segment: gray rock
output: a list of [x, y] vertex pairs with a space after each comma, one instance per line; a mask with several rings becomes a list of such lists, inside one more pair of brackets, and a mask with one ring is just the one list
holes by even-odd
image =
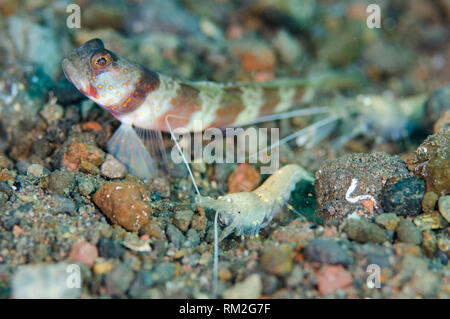
[[400, 241], [413, 244], [418, 245], [422, 242], [422, 234], [419, 228], [417, 228], [414, 224], [414, 223], [409, 220], [404, 219], [400, 221], [399, 225], [396, 230], [397, 231], [397, 235]]
[[171, 224], [168, 224], [166, 228], [166, 234], [169, 239], [176, 247], [180, 248], [183, 244], [185, 241], [185, 237], [181, 231], [177, 228]]
[[174, 225], [184, 232], [188, 229], [194, 213], [192, 210], [183, 210], [179, 211], [176, 211], [174, 215], [174, 222], [173, 220]]
[[175, 274], [176, 265], [173, 263], [161, 263], [156, 266], [152, 274], [152, 279], [155, 283], [159, 283], [161, 284], [173, 278]]
[[105, 177], [113, 179], [123, 178], [127, 175], [127, 170], [124, 164], [123, 164], [112, 156], [113, 155], [107, 154], [106, 157], [105, 161], [102, 163], [101, 168], [101, 174]]
[[105, 282], [106, 290], [108, 294], [123, 294], [129, 287], [134, 278], [134, 273], [132, 269], [127, 264], [121, 263], [114, 267], [111, 271], [106, 274], [105, 278]]
[[349, 265], [352, 261], [350, 257], [346, 251], [337, 243], [331, 240], [327, 239], [315, 239], [310, 241], [306, 247], [304, 253], [306, 258], [310, 261], [315, 261], [327, 264], [336, 264]]
[[11, 297], [18, 299], [64, 299], [79, 298], [80, 294], [80, 288], [82, 283], [81, 272], [79, 277], [77, 277], [77, 265], [73, 266], [75, 268], [70, 268], [68, 263], [60, 263], [56, 264], [32, 265], [20, 266], [14, 274], [11, 281]]
[[441, 196], [438, 203], [439, 207], [439, 211], [446, 221], [450, 223], [450, 195], [445, 195], [447, 196]]
[[38, 164], [31, 164], [27, 169], [27, 175], [35, 178], [39, 178], [44, 176], [44, 168], [42, 165]]
[[48, 188], [52, 193], [59, 195], [68, 195], [74, 190], [75, 182], [75, 178], [73, 173], [67, 171], [63, 171], [59, 170], [60, 171], [55, 171], [50, 174]]
[[381, 204], [385, 212], [392, 212], [402, 216], [416, 216], [421, 212], [422, 208], [421, 203], [425, 193], [425, 181], [414, 177], [402, 179], [400, 181], [387, 185], [383, 190], [381, 198]]
[[259, 274], [253, 274], [249, 276], [244, 280], [236, 284], [230, 288], [225, 291], [223, 295], [225, 299], [256, 299], [261, 295], [262, 291], [262, 282], [261, 278]]
[[75, 215], [77, 210], [77, 207], [75, 202], [71, 199], [63, 196], [57, 195], [53, 195], [50, 199], [48, 204], [51, 209], [52, 210], [57, 213], [66, 213], [70, 215]]
[[350, 219], [345, 226], [344, 230], [349, 238], [358, 242], [363, 243], [369, 242], [374, 243], [381, 243], [388, 240], [388, 236], [384, 230], [375, 224], [369, 222], [364, 219]]

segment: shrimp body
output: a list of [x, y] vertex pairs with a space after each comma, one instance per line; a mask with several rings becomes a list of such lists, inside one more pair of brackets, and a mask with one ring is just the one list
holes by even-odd
[[313, 181], [313, 177], [309, 174], [301, 167], [295, 164], [289, 164], [278, 170], [272, 175], [259, 187], [251, 192], [243, 192], [228, 194], [217, 199], [207, 198], [200, 198], [198, 205], [204, 208], [214, 209], [218, 215], [219, 220], [225, 227], [218, 240], [222, 240], [228, 236], [234, 231], [236, 235], [240, 236], [245, 235], [258, 235], [260, 228], [267, 226], [281, 207], [289, 198], [292, 191], [297, 183], [302, 179]]

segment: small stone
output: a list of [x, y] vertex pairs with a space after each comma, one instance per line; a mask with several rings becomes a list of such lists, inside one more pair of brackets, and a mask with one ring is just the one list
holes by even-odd
[[254, 167], [246, 163], [242, 163], [234, 170], [228, 178], [227, 185], [228, 183], [228, 189], [229, 193], [244, 192], [249, 192], [254, 190], [259, 184], [261, 180], [261, 177]]
[[120, 225], [129, 231], [138, 231], [148, 220], [152, 211], [149, 205], [144, 200], [148, 198], [145, 188], [140, 184], [133, 182], [127, 182], [111, 182], [102, 185], [93, 196], [93, 201], [112, 222]]
[[103, 163], [105, 157], [105, 153], [101, 149], [94, 145], [84, 143], [73, 142], [67, 149], [63, 155], [61, 166], [63, 168], [65, 168], [70, 171], [85, 171], [86, 173], [90, 173], [95, 174], [99, 173], [98, 166]]
[[67, 272], [71, 269], [69, 264], [63, 262], [55, 264], [29, 265], [18, 267], [11, 280], [11, 297], [17, 299], [66, 299], [79, 298], [81, 289], [77, 288], [77, 284], [82, 285], [82, 276], [76, 278], [68, 284], [69, 274], [74, 272]]
[[86, 178], [80, 178], [78, 181], [78, 190], [80, 194], [84, 196], [88, 196], [94, 192], [95, 190], [95, 186], [93, 182], [90, 179]]
[[252, 274], [245, 279], [241, 282], [236, 284], [224, 292], [223, 297], [226, 299], [254, 299], [259, 298], [262, 292], [262, 282], [261, 278], [259, 274]]
[[159, 196], [163, 198], [168, 198], [170, 195], [170, 185], [167, 179], [163, 178], [155, 177], [152, 181], [149, 187], [149, 191], [151, 195], [152, 194], [156, 192], [158, 192]]
[[121, 263], [113, 268], [111, 271], [106, 274], [105, 278], [105, 282], [106, 292], [109, 294], [120, 294], [124, 293], [129, 287], [134, 278], [134, 273], [132, 269], [127, 264]]
[[311, 261], [315, 261], [327, 264], [339, 264], [348, 265], [351, 263], [351, 259], [346, 251], [337, 243], [331, 240], [327, 239], [313, 239], [305, 248], [304, 254], [307, 260]]
[[447, 196], [441, 196], [439, 200], [439, 211], [442, 216], [446, 221], [450, 223], [450, 195], [445, 195]]
[[200, 243], [200, 239], [199, 235], [197, 231], [193, 229], [189, 229], [186, 235], [187, 241], [191, 244], [188, 246], [193, 247], [199, 244]]
[[433, 231], [430, 230], [426, 230], [422, 232], [422, 236], [423, 240], [422, 243], [422, 247], [427, 257], [432, 258], [434, 255], [436, 251], [437, 247], [437, 241]]
[[195, 214], [192, 219], [191, 224], [191, 228], [197, 230], [197, 231], [201, 231], [205, 230], [207, 223], [207, 218], [205, 215]]
[[292, 271], [293, 265], [292, 258], [293, 260], [292, 251], [288, 244], [283, 244], [279, 246], [269, 246], [264, 249], [260, 260], [260, 264], [262, 268], [275, 275], [283, 276], [287, 275]]
[[400, 218], [394, 213], [385, 213], [376, 217], [375, 220], [376, 224], [382, 226], [386, 229], [390, 230], [394, 230], [397, 228], [399, 221], [400, 223]]
[[92, 268], [94, 264], [95, 260], [98, 256], [97, 246], [93, 245], [86, 241], [82, 241], [80, 242], [76, 242], [72, 244], [71, 249], [69, 255], [69, 259], [74, 260], [72, 261], [80, 262], [86, 265], [87, 267]]
[[381, 243], [388, 240], [388, 236], [384, 230], [375, 224], [369, 222], [364, 219], [350, 219], [345, 226], [344, 230], [349, 238], [358, 242], [363, 243], [369, 242], [374, 243]]
[[147, 270], [140, 270], [137, 275], [133, 283], [130, 288], [130, 296], [133, 298], [137, 298], [144, 297], [143, 295], [147, 289], [153, 286], [154, 286], [154, 281], [152, 276], [152, 272]]
[[152, 221], [149, 221], [143, 225], [140, 230], [141, 233], [147, 235], [151, 237], [160, 239], [163, 235], [163, 232], [160, 226], [156, 223]]
[[116, 259], [120, 258], [124, 255], [125, 251], [121, 244], [109, 238], [101, 238], [97, 244], [98, 248], [98, 252], [99, 256], [106, 258], [112, 258]]
[[152, 276], [153, 281], [156, 283], [164, 284], [175, 276], [176, 266], [174, 263], [168, 263], [164, 262], [162, 263], [157, 265], [154, 270]]
[[422, 208], [423, 212], [427, 213], [431, 213], [435, 211], [435, 208], [438, 201], [439, 196], [437, 193], [430, 191], [431, 192], [426, 192], [422, 201]]
[[38, 164], [31, 164], [27, 169], [27, 175], [36, 178], [40, 178], [44, 176], [44, 168], [42, 165]]
[[168, 224], [166, 230], [166, 234], [169, 239], [176, 247], [180, 248], [183, 244], [185, 240], [185, 238], [182, 232], [177, 228], [171, 224]]
[[410, 243], [415, 245], [419, 245], [422, 241], [422, 234], [420, 230], [409, 220], [405, 219], [401, 220], [396, 230], [399, 240], [406, 243]]
[[42, 116], [47, 122], [47, 123], [51, 124], [60, 120], [64, 115], [64, 109], [61, 105], [57, 104], [56, 103], [56, 99], [52, 99], [49, 103], [45, 105], [40, 113]]
[[333, 293], [338, 289], [342, 289], [352, 284], [353, 280], [351, 274], [341, 265], [329, 265], [324, 267], [322, 271], [317, 277], [317, 284], [319, 292], [323, 295], [327, 295]]
[[93, 270], [94, 274], [99, 275], [105, 274], [109, 272], [114, 268], [114, 264], [110, 263], [103, 262], [95, 264]]
[[422, 214], [418, 216], [414, 219], [414, 223], [420, 230], [435, 229], [442, 229], [446, 226], [446, 222], [438, 212], [432, 212], [434, 213], [426, 214]]
[[91, 121], [84, 123], [82, 126], [82, 130], [85, 131], [97, 131], [97, 132], [102, 130], [102, 128], [101, 124], [95, 121]]
[[397, 182], [390, 184], [383, 189], [381, 199], [381, 204], [385, 212], [393, 212], [401, 216], [417, 216], [421, 211], [421, 203], [425, 193], [425, 183], [423, 180], [413, 177], [401, 179]]
[[57, 213], [65, 213], [75, 217], [77, 210], [77, 208], [76, 203], [71, 199], [63, 196], [57, 195], [53, 195], [48, 202], [48, 205], [51, 210]]
[[73, 190], [75, 186], [75, 178], [73, 173], [65, 171], [54, 171], [49, 175], [48, 189], [53, 193], [59, 195], [69, 195]]
[[194, 214], [194, 212], [190, 210], [182, 210], [180, 211], [176, 211], [174, 215], [174, 220], [173, 222], [175, 226], [179, 228], [183, 232], [188, 230], [190, 224]]
[[127, 170], [125, 166], [119, 161], [109, 154], [107, 154], [105, 160], [101, 166], [100, 170], [102, 175], [102, 176], [113, 179], [123, 178], [127, 175]]

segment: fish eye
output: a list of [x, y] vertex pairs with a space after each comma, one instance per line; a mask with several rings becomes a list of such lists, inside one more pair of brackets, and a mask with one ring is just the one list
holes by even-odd
[[111, 54], [105, 50], [101, 50], [93, 55], [91, 59], [91, 64], [94, 68], [101, 69], [109, 65], [112, 59]]

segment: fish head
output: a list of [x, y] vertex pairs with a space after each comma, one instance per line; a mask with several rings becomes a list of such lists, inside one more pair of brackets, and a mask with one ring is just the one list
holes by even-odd
[[74, 84], [76, 88], [86, 96], [114, 115], [122, 114], [131, 112], [141, 105], [149, 93], [158, 87], [159, 81], [158, 74], [130, 61], [119, 55], [109, 50], [105, 49], [103, 42], [99, 39], [92, 39], [70, 53], [68, 57], [64, 58], [62, 62], [62, 68], [67, 79]]

